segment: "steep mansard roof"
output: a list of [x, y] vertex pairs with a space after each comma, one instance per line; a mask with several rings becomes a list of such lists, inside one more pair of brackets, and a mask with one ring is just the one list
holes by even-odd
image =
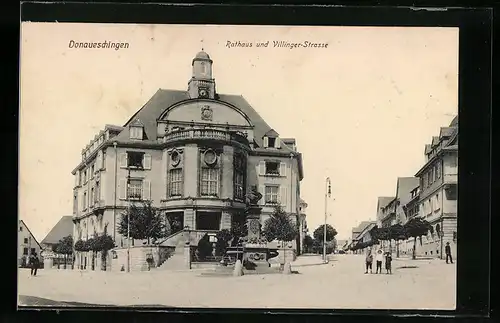
[[[138, 120], [144, 125], [145, 140], [156, 142], [157, 138], [157, 120], [166, 108], [176, 103], [190, 99], [188, 91], [179, 90], [159, 89], [143, 107], [130, 118], [124, 126], [124, 128], [120, 134], [113, 139], [119, 142], [125, 142], [129, 141], [129, 130], [128, 126]], [[254, 126], [254, 139], [259, 147], [263, 147], [263, 136], [273, 129], [268, 125], [256, 111], [246, 100], [243, 96], [239, 95], [218, 94], [218, 101], [225, 102], [235, 107], [248, 116]], [[281, 141], [281, 149], [292, 152], [293, 150]]]

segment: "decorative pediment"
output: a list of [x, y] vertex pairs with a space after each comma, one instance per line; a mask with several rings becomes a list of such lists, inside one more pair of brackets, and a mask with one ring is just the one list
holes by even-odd
[[132, 127], [139, 127], [144, 128], [144, 124], [139, 120], [141, 119], [137, 119], [135, 120], [131, 123], [130, 124], [129, 126]]
[[264, 137], [275, 138], [279, 137], [279, 134], [273, 129], [269, 130], [269, 131], [265, 133]]

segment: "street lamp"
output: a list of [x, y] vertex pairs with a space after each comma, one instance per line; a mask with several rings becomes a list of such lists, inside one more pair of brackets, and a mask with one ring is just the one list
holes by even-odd
[[327, 205], [328, 199], [331, 195], [331, 181], [329, 177], [326, 178], [325, 198], [325, 209], [324, 220], [324, 224], [323, 251], [323, 260], [325, 264], [327, 262], [326, 255], [326, 245], [327, 227], [326, 229], [327, 221], [327, 209], [328, 211]]

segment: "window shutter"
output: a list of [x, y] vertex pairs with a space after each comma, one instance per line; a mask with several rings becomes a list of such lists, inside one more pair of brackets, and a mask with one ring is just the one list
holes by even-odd
[[280, 176], [287, 176], [286, 172], [287, 168], [287, 167], [286, 163], [282, 162], [280, 164]]
[[142, 199], [145, 200], [150, 200], [151, 198], [151, 185], [150, 181], [144, 180], [143, 183], [143, 194]]
[[127, 153], [120, 153], [119, 155], [120, 167], [122, 168], [126, 168], [128, 164], [128, 157]]
[[259, 175], [265, 175], [266, 171], [266, 166], [265, 161], [260, 161], [259, 164]]
[[151, 159], [151, 155], [149, 154], [144, 154], [143, 159], [143, 161], [144, 169], [148, 169], [147, 170], [151, 169], [151, 164], [152, 160]]
[[263, 140], [263, 145], [264, 147], [268, 147], [268, 137], [264, 137]]
[[126, 199], [127, 197], [127, 180], [125, 179], [120, 179], [119, 184], [118, 191], [119, 189], [119, 199]]
[[263, 185], [259, 185], [259, 191], [262, 195], [262, 199], [259, 202], [260, 205], [264, 205], [265, 203], [266, 198], [265, 193], [265, 186]]
[[275, 139], [275, 148], [280, 148], [280, 139], [281, 138], [277, 137]]
[[282, 206], [286, 206], [287, 204], [287, 187], [285, 186], [280, 186], [279, 195], [280, 193], [279, 200]]

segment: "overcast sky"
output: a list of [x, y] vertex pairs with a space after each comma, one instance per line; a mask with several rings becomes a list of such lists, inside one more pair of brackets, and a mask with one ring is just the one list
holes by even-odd
[[[191, 73], [191, 60], [202, 46], [214, 61], [214, 75], [219, 93], [243, 95], [263, 118], [283, 137], [294, 137], [303, 156], [305, 177], [301, 189], [302, 197], [309, 205], [307, 216], [311, 233], [325, 219], [324, 199], [325, 177], [331, 177], [334, 201], [329, 202], [328, 222], [339, 230], [339, 239], [349, 238], [351, 229], [362, 221], [376, 218], [377, 197], [395, 195], [397, 176], [413, 176], [424, 161], [424, 145], [437, 135], [441, 126], [447, 126], [458, 112], [458, 28], [285, 27], [144, 25], [39, 23], [22, 23], [21, 70], [19, 218], [24, 220], [37, 239], [41, 241], [62, 216], [72, 214], [72, 191], [74, 179], [70, 171], [81, 161], [81, 149], [107, 124], [123, 125], [159, 88], [186, 90]], [[77, 49], [68, 47], [70, 40], [97, 42], [108, 41], [129, 42], [129, 49]], [[328, 48], [272, 48], [272, 41], [309, 42], [328, 43]], [[253, 48], [227, 48], [227, 41], [253, 42]], [[256, 48], [255, 42], [270, 41], [269, 48]]]

